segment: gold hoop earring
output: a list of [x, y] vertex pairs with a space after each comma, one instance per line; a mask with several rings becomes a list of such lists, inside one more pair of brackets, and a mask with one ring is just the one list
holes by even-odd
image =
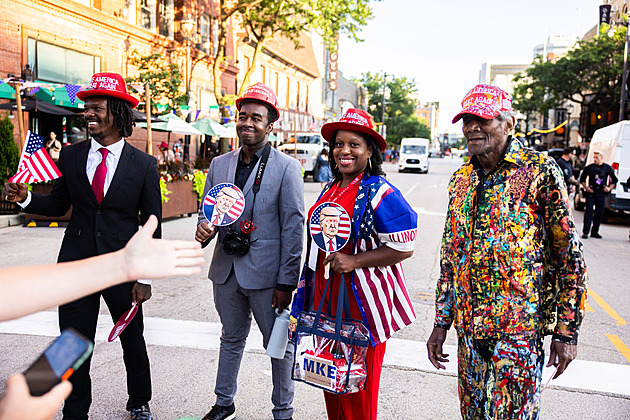
[[372, 171], [371, 160], [371, 158], [368, 158], [368, 170], [371, 174]]

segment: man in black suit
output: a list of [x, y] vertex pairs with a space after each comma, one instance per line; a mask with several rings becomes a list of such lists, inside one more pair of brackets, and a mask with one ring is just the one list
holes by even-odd
[[[131, 146], [123, 139], [131, 135], [135, 124], [131, 108], [138, 104], [138, 100], [128, 94], [125, 82], [120, 75], [113, 73], [97, 73], [92, 78], [89, 89], [78, 93], [78, 98], [85, 101], [84, 114], [91, 140], [62, 148], [58, 165], [62, 177], [56, 180], [50, 195], [44, 196], [29, 192], [24, 184], [5, 183], [3, 194], [8, 200], [18, 202], [26, 212], [51, 216], [62, 216], [72, 205], [72, 213], [59, 253], [58, 262], [78, 260], [120, 250], [138, 229], [138, 214], [143, 225], [152, 213], [161, 219], [161, 198], [156, 159]], [[60, 330], [73, 327], [90, 339], [94, 339], [101, 295], [105, 301], [115, 323], [135, 302], [140, 305], [151, 297], [150, 281], [140, 281], [112, 287], [59, 307]], [[120, 336], [127, 375], [128, 402], [126, 407], [133, 420], [151, 420], [148, 402], [151, 398], [151, 386], [149, 364], [143, 333], [143, 319], [141, 305], [136, 316]], [[70, 377], [74, 389], [63, 409], [64, 419], [87, 419], [91, 401], [90, 360]], [[161, 238], [161, 229], [159, 225], [154, 235]]]

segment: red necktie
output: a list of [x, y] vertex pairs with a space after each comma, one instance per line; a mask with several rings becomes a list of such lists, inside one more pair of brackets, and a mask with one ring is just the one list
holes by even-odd
[[335, 249], [333, 245], [333, 241], [331, 238], [328, 243], [329, 245], [328, 251], [333, 252], [335, 251]]
[[214, 219], [213, 224], [213, 225], [217, 226], [220, 221], [220, 216], [222, 215], [218, 214], [217, 214]]
[[101, 204], [103, 198], [105, 178], [107, 173], [106, 158], [109, 152], [107, 148], [103, 147], [98, 150], [102, 155], [102, 159], [101, 163], [97, 166], [92, 182], [92, 188], [96, 197], [98, 204]]

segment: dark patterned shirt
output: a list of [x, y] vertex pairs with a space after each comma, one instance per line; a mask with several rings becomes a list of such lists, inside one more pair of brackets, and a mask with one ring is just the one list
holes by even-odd
[[443, 237], [441, 260], [441, 274], [437, 284], [435, 325], [447, 329], [454, 322], [459, 332], [481, 339], [506, 337], [523, 338], [546, 333], [548, 328], [553, 329], [554, 338], [566, 342], [576, 342], [584, 310], [587, 277], [581, 242], [573, 220], [563, 176], [558, 166], [552, 158], [524, 147], [518, 140], [512, 139], [502, 159], [490, 173], [485, 174], [478, 165], [475, 156], [455, 172], [449, 186], [450, 201]]

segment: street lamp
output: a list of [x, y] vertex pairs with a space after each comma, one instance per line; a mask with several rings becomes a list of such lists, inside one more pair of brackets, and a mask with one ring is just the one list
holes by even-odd
[[566, 130], [565, 148], [570, 146], [570, 141], [571, 121], [571, 115], [575, 107], [571, 104], [570, 103], [567, 107], [567, 121]]
[[628, 72], [628, 53], [630, 38], [630, 33], [627, 19], [626, 22], [619, 22], [618, 24], [625, 26], [626, 30], [625, 44], [624, 49], [624, 65], [622, 77], [622, 81], [620, 97], [619, 122], [623, 120], [625, 115], [626, 97], [627, 95], [626, 88]]
[[[192, 44], [192, 39], [196, 26], [196, 21], [192, 16], [188, 15], [180, 21], [180, 31], [185, 43], [186, 52], [185, 75], [186, 99], [186, 105], [188, 108], [190, 101], [190, 80], [192, 76], [190, 69], [190, 51]], [[186, 151], [190, 144], [190, 135], [185, 135], [184, 155], [186, 155]], [[187, 108], [187, 112], [185, 119], [188, 123], [190, 120], [190, 110]]]
[[184, 39], [186, 47], [186, 66], [185, 70], [186, 82], [186, 94], [189, 98], [190, 83], [189, 78], [189, 62], [191, 42], [192, 38], [196, 25], [195, 19], [192, 16], [188, 15], [180, 21], [180, 31], [183, 39]]

